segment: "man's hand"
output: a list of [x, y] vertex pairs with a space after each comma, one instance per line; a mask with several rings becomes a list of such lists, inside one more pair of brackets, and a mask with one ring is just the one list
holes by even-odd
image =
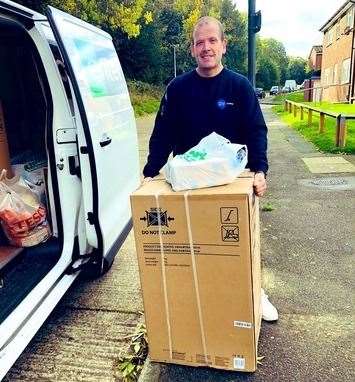
[[267, 187], [265, 176], [266, 175], [262, 172], [257, 172], [254, 177], [254, 184], [253, 182], [254, 190], [256, 196], [260, 197], [264, 195], [266, 191]]
[[154, 178], [150, 177], [144, 177], [142, 181], [142, 185], [143, 185], [148, 182], [152, 180]]

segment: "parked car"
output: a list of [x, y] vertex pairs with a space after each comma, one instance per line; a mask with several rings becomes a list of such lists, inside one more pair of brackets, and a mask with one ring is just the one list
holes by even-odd
[[0, 0], [0, 63], [1, 103], [11, 158], [38, 158], [44, 163], [47, 174], [45, 178], [48, 217], [52, 234], [48, 240], [38, 245], [22, 249], [21, 253], [13, 259], [4, 257], [12, 248], [2, 240], [0, 244], [0, 379], [2, 379], [62, 297], [80, 273], [87, 272], [99, 276], [109, 269], [117, 252], [131, 228], [131, 213], [129, 196], [140, 184], [138, 143], [134, 114], [122, 69], [110, 35], [98, 28], [52, 7], [47, 8], [47, 17], [12, 1]]
[[264, 98], [265, 96], [266, 95], [264, 90], [262, 89], [264, 88], [255, 88], [255, 92], [258, 98]]
[[269, 95], [274, 95], [278, 94], [279, 90], [279, 87], [275, 85], [276, 86], [272, 86], [269, 93], [271, 94]]
[[288, 93], [292, 91], [292, 89], [290, 87], [286, 86], [284, 86], [281, 91], [283, 93]]

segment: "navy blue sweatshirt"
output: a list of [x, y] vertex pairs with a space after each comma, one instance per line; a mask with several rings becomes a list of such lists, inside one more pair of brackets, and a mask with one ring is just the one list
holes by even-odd
[[199, 142], [203, 138], [214, 131], [228, 139], [233, 143], [246, 144], [248, 148], [248, 167], [252, 171], [262, 171], [266, 173], [268, 169], [267, 152], [267, 128], [255, 93], [247, 78], [225, 68], [216, 76], [212, 77], [202, 77], [194, 70], [175, 78], [168, 86], [161, 102], [159, 111], [157, 115], [153, 132], [149, 144], [149, 152], [148, 159], [143, 171], [144, 177], [153, 177], [157, 175], [167, 160], [171, 152], [175, 155], [184, 153]]

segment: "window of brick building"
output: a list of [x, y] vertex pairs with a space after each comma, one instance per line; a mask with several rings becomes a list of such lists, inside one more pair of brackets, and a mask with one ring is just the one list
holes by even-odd
[[341, 75], [341, 84], [344, 84], [349, 83], [350, 79], [350, 58], [346, 58], [348, 59], [343, 60], [342, 64]]
[[339, 80], [338, 79], [338, 64], [335, 64], [334, 67], [334, 73], [333, 80], [333, 84], [338, 84]]
[[329, 85], [332, 85], [334, 82], [334, 68], [332, 67], [330, 68], [329, 81]]
[[348, 12], [346, 15], [346, 27], [347, 25], [350, 29], [351, 28], [353, 27], [354, 19], [354, 7], [352, 7]]
[[329, 29], [328, 36], [328, 45], [332, 44], [333, 43], [334, 35], [334, 28], [330, 28], [332, 29]]
[[326, 46], [328, 45], [328, 32], [324, 32], [324, 40], [323, 45]]
[[335, 35], [336, 33], [336, 39], [339, 39], [340, 37], [340, 21], [338, 21], [338, 24], [337, 22], [335, 29], [336, 27], [335, 31], [336, 29]]
[[323, 86], [327, 86], [329, 83], [329, 68], [328, 68], [324, 70], [324, 73]]

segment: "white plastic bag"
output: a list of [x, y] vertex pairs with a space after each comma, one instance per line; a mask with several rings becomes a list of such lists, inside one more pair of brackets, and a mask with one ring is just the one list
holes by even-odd
[[233, 144], [227, 139], [217, 133], [213, 132], [184, 154], [176, 156], [166, 164], [163, 170], [167, 181], [171, 184], [174, 191], [180, 191], [190, 189], [202, 188], [231, 183], [244, 170], [247, 163], [247, 148], [245, 145]]
[[5, 177], [4, 172], [0, 177], [0, 221], [3, 229], [11, 245], [22, 247], [27, 247], [36, 245], [48, 239], [50, 235], [50, 230], [49, 225], [46, 219], [46, 210], [40, 202], [36, 193], [32, 191], [24, 181], [20, 177], [16, 176], [10, 180]]

